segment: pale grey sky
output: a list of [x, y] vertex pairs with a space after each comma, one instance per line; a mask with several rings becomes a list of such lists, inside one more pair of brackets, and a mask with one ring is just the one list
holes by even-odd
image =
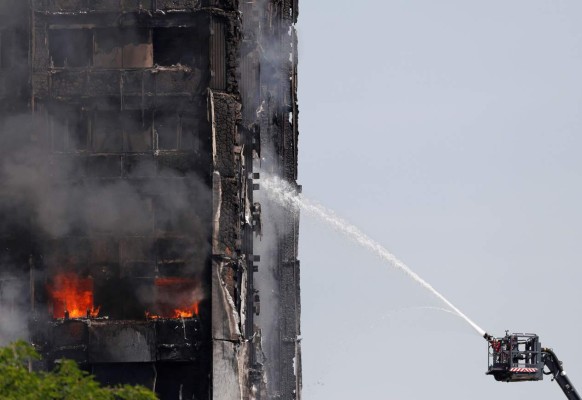
[[[398, 0], [376, 1], [321, 0], [300, 2], [300, 180], [306, 196], [314, 198], [355, 224], [394, 253], [491, 334], [502, 335], [504, 330], [538, 332], [544, 346], [553, 347], [578, 389], [582, 390], [581, 302], [582, 164], [582, 2], [570, 0]], [[304, 396], [305, 400], [402, 399], [524, 399], [533, 400], [565, 398], [556, 383], [549, 381], [515, 384], [498, 383], [486, 375], [486, 342], [459, 318], [443, 312], [417, 308], [442, 305], [426, 291], [343, 237], [303, 214], [299, 249], [302, 266]]]

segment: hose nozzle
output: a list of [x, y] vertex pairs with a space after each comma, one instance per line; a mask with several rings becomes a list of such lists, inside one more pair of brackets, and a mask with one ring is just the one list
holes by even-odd
[[489, 335], [491, 334], [485, 333], [483, 336], [485, 339], [486, 340], [489, 342], [492, 340], [493, 340], [493, 336]]

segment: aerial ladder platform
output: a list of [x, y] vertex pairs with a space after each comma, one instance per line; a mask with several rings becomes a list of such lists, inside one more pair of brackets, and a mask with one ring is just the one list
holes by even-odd
[[516, 333], [510, 334], [506, 330], [506, 335], [497, 339], [486, 333], [484, 337], [489, 343], [487, 375], [491, 375], [498, 381], [511, 382], [538, 381], [542, 380], [544, 375], [552, 375], [552, 380], [556, 381], [569, 400], [582, 400], [563, 368], [562, 363], [551, 348], [542, 348], [538, 335], [529, 333]]

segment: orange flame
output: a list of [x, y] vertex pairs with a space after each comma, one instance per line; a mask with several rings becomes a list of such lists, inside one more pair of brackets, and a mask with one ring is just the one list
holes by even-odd
[[152, 314], [151, 312], [147, 311], [145, 313], [146, 319], [156, 320], [162, 318], [158, 315]]
[[53, 318], [64, 318], [67, 311], [70, 318], [97, 317], [99, 313], [100, 307], [94, 307], [93, 302], [93, 279], [89, 278], [81, 278], [72, 272], [55, 275], [52, 284], [47, 288], [52, 299], [53, 313]]
[[194, 304], [189, 307], [185, 309], [174, 309], [173, 312], [172, 318], [191, 318], [195, 315], [199, 315], [199, 302], [195, 302]]
[[197, 297], [195, 294], [198, 287], [198, 282], [192, 279], [173, 277], [168, 277], [164, 278], [156, 278], [155, 285], [157, 289], [158, 298], [157, 307], [159, 313], [155, 314], [150, 312], [145, 313], [147, 319], [153, 319], [168, 318], [172, 319], [191, 318], [199, 314], [199, 299], [194, 299], [191, 297]]

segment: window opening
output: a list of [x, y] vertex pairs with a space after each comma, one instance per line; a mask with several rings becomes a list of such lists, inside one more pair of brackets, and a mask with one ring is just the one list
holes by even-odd
[[87, 112], [79, 108], [62, 107], [53, 110], [53, 114], [51, 126], [52, 136], [52, 149], [56, 152], [83, 151], [87, 149], [88, 135], [91, 121]]
[[99, 29], [95, 31], [95, 45], [94, 66], [101, 68], [151, 68], [153, 65], [153, 50], [151, 34], [151, 30], [147, 29], [124, 29], [120, 30], [116, 29]]
[[166, 111], [157, 111], [155, 117], [155, 130], [156, 132], [158, 149], [163, 150], [174, 150], [178, 148], [178, 133], [179, 117], [176, 112]]
[[118, 152], [123, 152], [123, 129], [119, 112], [97, 112], [95, 120], [95, 128], [93, 132], [92, 143], [92, 150], [97, 153]]
[[200, 148], [199, 137], [199, 125], [197, 119], [193, 117], [189, 116], [182, 116], [180, 123], [179, 148], [182, 150], [187, 150], [197, 152], [199, 152]]
[[158, 28], [153, 31], [153, 51], [154, 63], [158, 65], [164, 66], [179, 65], [177, 64], [193, 66], [202, 53], [202, 39], [195, 28]]
[[92, 31], [88, 29], [54, 29], [49, 31], [49, 52], [52, 62], [53, 67], [62, 68], [75, 68], [92, 66], [93, 44], [93, 38]]
[[123, 123], [125, 146], [124, 144], [125, 151], [132, 152], [146, 152], [152, 150], [151, 113], [143, 113], [140, 111], [128, 111], [123, 113]]
[[6, 31], [4, 31], [0, 30], [0, 69], [5, 69], [10, 67], [10, 59], [8, 41], [8, 36]]

